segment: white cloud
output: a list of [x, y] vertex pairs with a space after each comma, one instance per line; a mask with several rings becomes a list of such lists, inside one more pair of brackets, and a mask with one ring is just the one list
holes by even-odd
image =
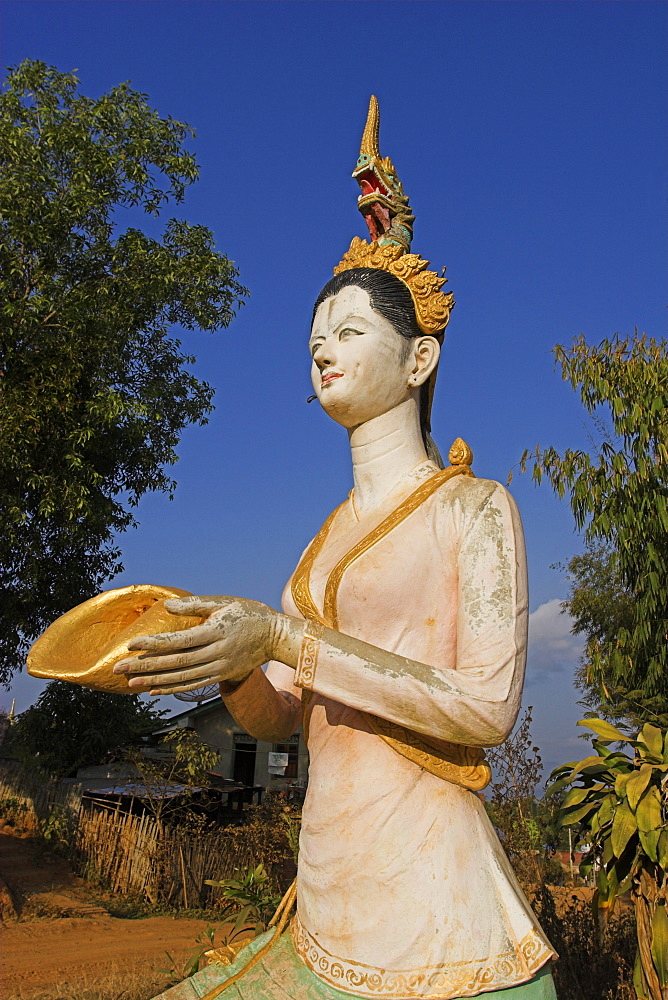
[[583, 637], [571, 635], [572, 619], [568, 614], [561, 613], [561, 600], [554, 599], [539, 606], [529, 617], [529, 634], [527, 668], [527, 681], [533, 680], [542, 674], [567, 670], [571, 676], [581, 654], [583, 646]]

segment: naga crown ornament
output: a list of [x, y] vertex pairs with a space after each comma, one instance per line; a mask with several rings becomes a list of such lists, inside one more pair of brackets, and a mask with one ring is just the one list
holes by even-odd
[[391, 160], [387, 157], [381, 158], [379, 148], [379, 130], [380, 120], [378, 102], [375, 96], [371, 96], [366, 124], [362, 139], [359, 157], [352, 175], [358, 182], [362, 192], [358, 199], [358, 208], [365, 218], [372, 242], [355, 237], [349, 249], [334, 270], [335, 274], [354, 268], [382, 269], [394, 275], [407, 286], [413, 301], [418, 325], [424, 334], [434, 336], [441, 340], [454, 302], [454, 295], [441, 290], [447, 279], [427, 269], [430, 263], [410, 251], [414, 218], [408, 201]]

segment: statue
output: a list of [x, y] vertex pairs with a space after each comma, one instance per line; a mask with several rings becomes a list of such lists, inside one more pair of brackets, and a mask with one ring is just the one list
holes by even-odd
[[355, 487], [307, 548], [284, 592], [282, 614], [255, 601], [231, 597], [177, 597], [164, 603], [175, 616], [196, 616], [201, 623], [185, 631], [135, 637], [128, 644], [134, 655], [115, 662], [114, 673], [129, 678], [129, 689], [175, 694], [218, 681], [226, 705], [240, 726], [259, 739], [279, 743], [295, 731], [303, 717], [310, 758], [309, 786], [304, 807], [294, 917], [286, 927], [295, 890], [285, 899], [277, 926], [247, 946], [230, 968], [211, 966], [163, 995], [170, 1000], [219, 997], [450, 999], [483, 995], [511, 1000], [555, 1000], [550, 964], [555, 955], [519, 887], [478, 794], [491, 777], [482, 748], [501, 743], [513, 727], [520, 705], [526, 648], [527, 586], [521, 523], [514, 503], [502, 485], [472, 476], [470, 449], [458, 438], [446, 469], [430, 436], [430, 411], [443, 334], [454, 301], [428, 263], [410, 251], [413, 216], [391, 161], [378, 153], [378, 104], [373, 96], [355, 175], [362, 190], [359, 202], [373, 241], [355, 240], [316, 301], [310, 339], [314, 393], [327, 413], [349, 432]]

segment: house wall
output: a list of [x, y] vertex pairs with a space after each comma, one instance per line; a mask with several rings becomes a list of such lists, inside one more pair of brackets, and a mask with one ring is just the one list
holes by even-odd
[[[278, 749], [278, 745], [262, 741], [257, 741], [243, 732], [225, 707], [224, 702], [213, 703], [209, 709], [205, 706], [167, 721], [163, 729], [179, 727], [191, 727], [197, 732], [201, 739], [220, 753], [220, 760], [213, 770], [227, 778], [235, 778], [235, 752], [237, 759], [237, 776], [242, 765], [239, 756], [246, 753], [252, 754], [255, 746], [253, 777], [253, 784], [268, 788], [281, 788], [293, 783], [295, 779], [288, 781], [284, 776], [270, 775], [268, 769], [268, 753]], [[294, 745], [298, 755], [296, 782], [305, 787], [308, 776], [308, 754], [300, 728], [292, 739], [284, 742]]]

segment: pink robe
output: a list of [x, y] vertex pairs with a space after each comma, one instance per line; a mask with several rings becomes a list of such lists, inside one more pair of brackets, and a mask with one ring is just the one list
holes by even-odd
[[[427, 666], [413, 675], [350, 650], [343, 652], [323, 641], [317, 643], [315, 667], [301, 659], [297, 671], [273, 661], [266, 672], [276, 689], [299, 698], [303, 689], [311, 691], [308, 709], [309, 786], [303, 811], [298, 878], [298, 911], [292, 929], [298, 953], [315, 974], [333, 987], [366, 997], [449, 999], [476, 995], [527, 982], [555, 954], [532, 913], [477, 794], [434, 775], [398, 754], [370, 729], [361, 711], [449, 741], [481, 747], [500, 744], [513, 727], [520, 705], [526, 652], [527, 584], [522, 530], [515, 504], [503, 487], [490, 481], [458, 476], [447, 483], [347, 569], [338, 592], [339, 631]], [[389, 499], [382, 510], [358, 521], [351, 501], [339, 511], [311, 572], [310, 585], [315, 604], [322, 609], [325, 584], [334, 564], [436, 469], [426, 462]], [[282, 600], [285, 613], [299, 617], [288, 583]], [[243, 686], [225, 700], [232, 711], [243, 703]]]

